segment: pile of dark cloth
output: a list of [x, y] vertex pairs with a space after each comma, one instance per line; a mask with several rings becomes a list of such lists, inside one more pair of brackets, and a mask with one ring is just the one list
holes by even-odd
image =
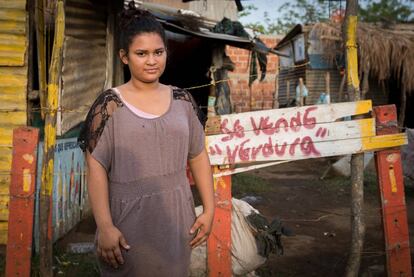
[[281, 221], [277, 219], [274, 220], [270, 223], [263, 215], [252, 212], [246, 219], [253, 228], [257, 230], [257, 233], [255, 234], [255, 238], [259, 254], [263, 257], [268, 258], [270, 253], [278, 255], [283, 255], [283, 247], [281, 239], [282, 235], [288, 236], [292, 236], [293, 232], [288, 228], [282, 225]]

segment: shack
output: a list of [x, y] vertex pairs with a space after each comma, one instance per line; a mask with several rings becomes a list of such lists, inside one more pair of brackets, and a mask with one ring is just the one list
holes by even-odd
[[[358, 50], [361, 90], [364, 98], [373, 100], [373, 105], [390, 104], [396, 104], [399, 111], [399, 118], [400, 124], [412, 128], [414, 124], [412, 117], [410, 119], [408, 106], [412, 107], [413, 101], [414, 79], [409, 76], [413, 72], [414, 48], [414, 24], [402, 24], [380, 23], [376, 24], [358, 23]], [[329, 88], [332, 102], [348, 101], [349, 97], [346, 91], [344, 68], [345, 64], [341, 27], [340, 23], [320, 23], [312, 25], [296, 25], [278, 44], [275, 49], [290, 55], [290, 58], [280, 57], [280, 71], [278, 83], [278, 100], [280, 106], [288, 106], [294, 97], [298, 78], [303, 78], [309, 93], [307, 103], [314, 104], [318, 101], [320, 94]], [[326, 78], [328, 74], [330, 78], [329, 85]]]
[[[83, 156], [76, 144], [76, 138], [82, 123], [90, 106], [99, 93], [108, 88], [119, 85], [129, 78], [129, 71], [120, 64], [117, 52], [118, 39], [117, 24], [117, 14], [125, 5], [124, 1], [66, 0], [64, 4], [64, 40], [61, 58], [62, 65], [59, 74], [57, 128], [58, 141], [55, 151], [53, 201], [53, 231], [55, 240], [71, 229], [88, 211], [86, 188], [85, 167]], [[0, 244], [7, 243], [7, 229], [10, 175], [12, 155], [12, 129], [19, 126], [34, 126], [43, 129], [46, 104], [48, 73], [51, 55], [54, 50], [56, 7], [57, 0], [45, 1], [43, 7], [42, 1], [27, 0], [9, 1], [0, 0], [0, 104], [0, 204]], [[223, 64], [225, 44], [255, 51], [263, 55], [278, 52], [268, 48], [261, 42], [251, 38], [228, 34], [213, 32], [212, 28], [219, 22], [205, 18], [190, 11], [173, 8], [155, 3], [135, 1], [143, 8], [152, 12], [167, 30], [167, 37], [170, 56], [162, 82], [189, 89], [199, 104], [206, 112], [208, 95], [215, 95], [216, 99], [223, 98], [219, 103], [232, 107], [228, 96], [217, 86], [213, 91], [209, 85], [214, 76], [208, 74], [212, 66], [216, 69], [212, 74], [219, 74]], [[39, 145], [38, 158], [38, 177], [40, 173], [42, 159], [42, 149]], [[229, 112], [230, 108], [213, 111], [219, 114]], [[36, 185], [39, 189], [40, 177]], [[220, 0], [216, 6], [220, 9]]]

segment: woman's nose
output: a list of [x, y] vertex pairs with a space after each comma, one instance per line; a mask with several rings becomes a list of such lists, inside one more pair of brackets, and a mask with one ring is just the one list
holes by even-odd
[[150, 54], [148, 55], [147, 64], [156, 64], [156, 59], [154, 55], [155, 54]]

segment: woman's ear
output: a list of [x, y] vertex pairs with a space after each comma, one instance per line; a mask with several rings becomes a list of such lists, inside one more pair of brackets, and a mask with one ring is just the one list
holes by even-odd
[[119, 51], [119, 55], [122, 62], [126, 65], [128, 64], [128, 58], [127, 53], [124, 49], [120, 49]]

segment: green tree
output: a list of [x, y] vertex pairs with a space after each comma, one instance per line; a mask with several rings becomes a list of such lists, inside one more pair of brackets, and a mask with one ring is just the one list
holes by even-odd
[[359, 9], [361, 20], [367, 22], [376, 22], [384, 20], [394, 22], [407, 22], [412, 21], [413, 17], [413, 1], [404, 1], [407, 3], [403, 5], [403, 2], [398, 0], [382, 0], [378, 1], [368, 0], [365, 6], [361, 4]]

